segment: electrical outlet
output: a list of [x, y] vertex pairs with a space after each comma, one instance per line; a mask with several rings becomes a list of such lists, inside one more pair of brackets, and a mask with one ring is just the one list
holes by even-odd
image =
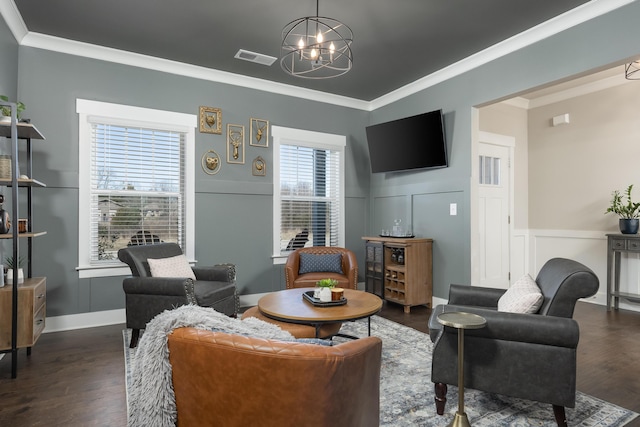
[[457, 203], [450, 203], [450, 215], [452, 216], [456, 216], [457, 214]]

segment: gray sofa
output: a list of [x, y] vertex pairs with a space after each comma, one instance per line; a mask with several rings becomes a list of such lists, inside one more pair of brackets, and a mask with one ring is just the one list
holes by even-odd
[[435, 384], [437, 414], [443, 415], [446, 400], [447, 384], [457, 385], [457, 330], [438, 324], [437, 317], [441, 312], [461, 311], [475, 313], [484, 317], [488, 321], [485, 328], [465, 331], [465, 370], [464, 374], [465, 388], [469, 388], [552, 404], [558, 426], [566, 426], [565, 407], [574, 407], [576, 391], [576, 351], [579, 339], [579, 326], [572, 318], [577, 299], [593, 296], [598, 290], [599, 282], [595, 274], [587, 267], [575, 261], [561, 258], [554, 258], [545, 263], [535, 280], [544, 295], [542, 306], [536, 314], [523, 314], [497, 311], [498, 300], [506, 290], [471, 286], [451, 285], [448, 304], [436, 306], [429, 320], [430, 337], [434, 343], [432, 370], [432, 380]]
[[197, 279], [183, 278], [152, 277], [147, 259], [167, 258], [183, 254], [180, 246], [174, 243], [160, 243], [150, 245], [132, 246], [118, 250], [118, 258], [129, 266], [133, 276], [123, 280], [123, 284], [126, 300], [126, 327], [132, 329], [131, 348], [136, 347], [140, 332], [152, 318], [165, 310], [188, 304], [195, 304], [206, 307], [210, 307], [229, 316], [238, 316], [238, 295], [236, 289], [236, 273], [234, 264], [222, 264], [209, 267], [191, 267]]

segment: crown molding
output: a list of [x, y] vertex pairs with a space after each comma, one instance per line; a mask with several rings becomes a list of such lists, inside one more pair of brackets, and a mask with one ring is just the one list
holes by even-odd
[[356, 99], [298, 87], [232, 73], [131, 52], [56, 37], [33, 32], [29, 32], [23, 39], [21, 45], [73, 55], [159, 71], [177, 75], [264, 91], [347, 107], [358, 109], [368, 109], [368, 102]]
[[516, 97], [514, 98], [513, 98], [502, 101], [503, 104], [527, 110], [530, 108], [530, 102], [528, 99], [521, 97]]
[[16, 41], [20, 44], [28, 32], [28, 30], [16, 6], [14, 0], [9, 0], [0, 2], [0, 13], [6, 22]]
[[630, 84], [635, 82], [625, 79], [623, 72], [619, 75], [613, 76], [557, 92], [529, 100], [528, 110], [529, 109], [540, 107], [584, 95], [607, 89], [625, 84]]
[[148, 69], [215, 82], [250, 88], [263, 91], [367, 111], [372, 111], [426, 89], [553, 35], [577, 25], [631, 3], [637, 0], [593, 0], [479, 52], [371, 101], [366, 101], [327, 93], [212, 69], [86, 43], [69, 40], [28, 31], [13, 0], [0, 2], [0, 13], [4, 18], [18, 43], [22, 46], [26, 46]]

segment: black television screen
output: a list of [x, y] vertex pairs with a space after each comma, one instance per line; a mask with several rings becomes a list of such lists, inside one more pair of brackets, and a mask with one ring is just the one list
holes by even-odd
[[371, 167], [373, 173], [429, 168], [440, 168], [448, 166], [446, 140], [444, 136], [443, 119], [441, 109], [384, 123], [368, 126], [366, 132], [368, 142]]

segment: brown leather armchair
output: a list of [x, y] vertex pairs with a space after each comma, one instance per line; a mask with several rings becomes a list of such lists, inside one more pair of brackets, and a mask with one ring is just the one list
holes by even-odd
[[[332, 247], [318, 246], [316, 247], [307, 247], [296, 250], [289, 255], [285, 265], [285, 272], [286, 288], [315, 287], [318, 280], [329, 278], [337, 280], [339, 284], [336, 286], [351, 289], [357, 289], [358, 271], [357, 260], [355, 254], [349, 249], [338, 247]], [[317, 255], [336, 254], [341, 254], [342, 274], [334, 272], [325, 272], [317, 271], [300, 274], [300, 260], [301, 254], [313, 254]]]
[[322, 427], [370, 427], [379, 425], [379, 390], [382, 342], [378, 337], [368, 337], [331, 346], [265, 339], [192, 328], [178, 328], [168, 337], [169, 359], [172, 366], [172, 378], [176, 402], [178, 426], [240, 426], [285, 427], [289, 426]]

